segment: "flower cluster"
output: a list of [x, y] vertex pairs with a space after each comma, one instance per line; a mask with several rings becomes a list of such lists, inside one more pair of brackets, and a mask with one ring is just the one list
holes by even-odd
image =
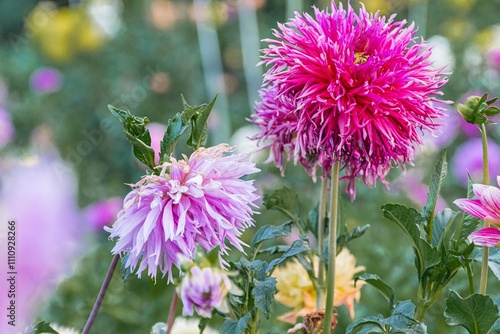
[[[458, 199], [454, 201], [457, 206], [467, 213], [473, 216], [484, 220], [496, 227], [487, 227], [474, 232], [469, 235], [469, 240], [475, 244], [480, 246], [493, 247], [500, 247], [500, 189], [496, 187], [479, 184], [474, 184], [473, 189], [474, 193], [477, 198], [467, 199]], [[500, 176], [497, 176], [497, 183], [500, 187]]]
[[200, 315], [204, 317], [211, 318], [213, 308], [221, 308], [229, 291], [231, 290], [232, 285], [227, 275], [219, 270], [208, 267], [202, 268], [197, 266], [193, 266], [188, 274], [184, 277], [180, 286], [180, 296], [183, 303], [183, 316], [189, 316], [193, 315], [194, 309]]
[[261, 131], [255, 138], [263, 141], [272, 148], [275, 164], [283, 170], [283, 156], [301, 163], [314, 178], [318, 167], [322, 168], [325, 177], [336, 162], [340, 163], [345, 172], [344, 178], [348, 180], [347, 189], [352, 198], [356, 197], [354, 179], [361, 177], [368, 186], [375, 186], [377, 178], [387, 186], [385, 176], [393, 165], [411, 164], [416, 146], [422, 144], [419, 131], [438, 129], [436, 120], [442, 116], [443, 109], [437, 105], [434, 95], [441, 95], [440, 88], [447, 82], [440, 69], [433, 68], [429, 60], [431, 53], [429, 46], [413, 37], [416, 31], [412, 25], [405, 28], [406, 21], [394, 22], [394, 15], [387, 19], [377, 13], [369, 14], [362, 5], [358, 15], [350, 5], [345, 11], [341, 3], [337, 6], [332, 0], [332, 13], [315, 9], [314, 16], [298, 14], [286, 24], [281, 24], [274, 34], [277, 39], [265, 39], [269, 46], [263, 50], [262, 63], [269, 66], [260, 94], [262, 100], [256, 104], [253, 122], [261, 127]]
[[[304, 316], [316, 311], [316, 292], [307, 272], [298, 260], [288, 261], [285, 266], [277, 268], [273, 274], [277, 281], [277, 286], [278, 292], [275, 297], [277, 301], [289, 307], [293, 308], [293, 310], [281, 316], [280, 320], [294, 324], [299, 316]], [[360, 282], [354, 287], [354, 275], [366, 269], [361, 266], [356, 266], [356, 259], [345, 247], [338, 255], [336, 260], [334, 306], [338, 306], [345, 305], [354, 320], [354, 302], [359, 300], [361, 288], [364, 282]]]
[[243, 251], [243, 242], [238, 238], [243, 230], [253, 225], [251, 204], [258, 198], [252, 181], [244, 181], [242, 177], [259, 171], [246, 155], [224, 155], [234, 149], [225, 144], [221, 144], [210, 148], [200, 148], [189, 157], [182, 160], [173, 159], [164, 165], [161, 175], [148, 175], [133, 186], [133, 190], [124, 198], [124, 206], [118, 215], [117, 220], [111, 228], [104, 227], [110, 234], [110, 238], [119, 238], [112, 252], [116, 254], [129, 253], [124, 265], [133, 271], [137, 269], [138, 277], [147, 268], [150, 276], [155, 278], [158, 267], [164, 275], [168, 272], [168, 280], [172, 281], [172, 265], [178, 265], [178, 254], [192, 258], [198, 244], [208, 251], [220, 245], [220, 254], [226, 254], [229, 248], [225, 243], [226, 240], [239, 251]]

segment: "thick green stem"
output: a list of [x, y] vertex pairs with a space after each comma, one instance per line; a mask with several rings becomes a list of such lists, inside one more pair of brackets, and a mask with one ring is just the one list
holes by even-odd
[[256, 308], [254, 320], [251, 329], [251, 334], [255, 334], [258, 333], [257, 329], [259, 318], [259, 310], [257, 309]]
[[[486, 129], [484, 124], [481, 124], [482, 149], [483, 153], [483, 184], [488, 185], [489, 183], [489, 171], [488, 150], [488, 146]], [[488, 267], [489, 253], [489, 247], [483, 247], [482, 258], [481, 276], [480, 281], [479, 293], [485, 295], [487, 288]], [[484, 220], [484, 227], [489, 227], [489, 223]]]
[[325, 248], [325, 239], [324, 235], [325, 227], [326, 205], [327, 197], [327, 178], [325, 178], [321, 184], [320, 196], [318, 210], [318, 251], [319, 257], [318, 280], [318, 284], [319, 288], [317, 292], [317, 298], [316, 302], [317, 306], [317, 311], [324, 306], [324, 271], [325, 265], [323, 257], [324, 252]]
[[330, 192], [331, 194], [330, 210], [329, 231], [328, 265], [327, 276], [326, 286], [327, 284], [326, 307], [323, 325], [323, 334], [331, 334], [335, 284], [336, 249], [337, 247], [337, 231], [338, 209], [339, 185], [338, 187], [339, 179], [339, 164], [338, 162], [333, 165], [332, 171]]

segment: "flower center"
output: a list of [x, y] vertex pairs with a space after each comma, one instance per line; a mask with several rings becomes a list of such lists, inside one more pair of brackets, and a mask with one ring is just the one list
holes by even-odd
[[354, 64], [359, 65], [359, 64], [363, 64], [369, 59], [369, 55], [364, 52], [357, 52], [353, 55], [355, 55], [355, 59]]

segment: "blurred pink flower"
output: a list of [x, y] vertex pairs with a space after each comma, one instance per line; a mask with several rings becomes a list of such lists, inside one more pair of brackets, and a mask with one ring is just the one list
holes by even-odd
[[226, 240], [242, 252], [244, 243], [238, 239], [243, 230], [253, 224], [251, 204], [258, 198], [252, 181], [245, 181], [240, 178], [259, 171], [246, 155], [223, 155], [234, 150], [225, 143], [211, 148], [200, 148], [189, 157], [182, 160], [171, 159], [172, 163], [165, 163], [161, 176], [153, 175], [144, 176], [142, 180], [132, 186], [133, 190], [125, 197], [122, 211], [118, 214], [118, 218], [111, 228], [104, 227], [110, 234], [110, 238], [119, 238], [111, 253], [116, 254], [129, 253], [125, 265], [140, 276], [141, 272], [148, 268], [148, 274], [155, 279], [158, 269], [165, 275], [168, 271], [168, 280], [172, 281], [172, 265], [178, 265], [178, 254], [192, 258], [198, 243], [207, 251], [220, 246], [220, 254], [227, 254], [229, 247], [224, 244]]
[[88, 206], [84, 209], [84, 215], [87, 221], [93, 229], [100, 230], [104, 227], [114, 222], [117, 217], [118, 213], [122, 208], [123, 199], [119, 197], [115, 197], [100, 201], [92, 204]]
[[[442, 108], [435, 104], [437, 100], [432, 96], [442, 94], [439, 90], [447, 81], [439, 69], [434, 69], [429, 60], [431, 53], [429, 46], [414, 37], [416, 31], [413, 24], [405, 28], [405, 21], [394, 22], [394, 15], [389, 18], [368, 13], [363, 5], [357, 15], [350, 5], [344, 10], [342, 4], [337, 5], [332, 1], [332, 12], [314, 10], [315, 17], [298, 14], [286, 24], [279, 24], [273, 35], [278, 39], [265, 39], [269, 46], [263, 50], [262, 63], [270, 67], [265, 75], [261, 95], [265, 101], [255, 107], [254, 123], [261, 125], [262, 133], [255, 139], [270, 139], [274, 150], [275, 164], [283, 169], [281, 155], [300, 161], [314, 179], [317, 167], [323, 168], [323, 177], [329, 174], [333, 163], [339, 162], [344, 170], [348, 192], [353, 200], [355, 196], [355, 179], [361, 176], [366, 185], [374, 187], [378, 178], [387, 186], [386, 175], [392, 166], [412, 162], [416, 145], [422, 144], [419, 131], [438, 129], [437, 120], [442, 117]], [[282, 135], [279, 126], [290, 121], [291, 113], [296, 113], [296, 127], [283, 129]], [[293, 150], [286, 151], [293, 144]]]
[[498, 71], [500, 71], [500, 48], [493, 48], [495, 49], [491, 49], [486, 55], [487, 61], [489, 66], [494, 69]]
[[33, 72], [30, 78], [30, 85], [32, 90], [36, 93], [49, 93], [58, 91], [62, 85], [63, 77], [62, 73], [58, 70], [54, 68], [46, 67], [41, 67]]
[[[473, 192], [477, 198], [464, 198], [455, 200], [454, 202], [460, 209], [473, 216], [486, 221], [489, 223], [500, 227], [500, 189], [494, 186], [490, 186], [477, 183], [473, 185]], [[497, 183], [500, 187], [500, 176], [497, 176]]]
[[193, 266], [188, 274], [183, 277], [180, 287], [180, 295], [183, 305], [182, 316], [192, 316], [195, 310], [200, 315], [207, 318], [211, 318], [212, 309], [221, 307], [231, 287], [231, 283], [227, 275], [222, 272], [222, 271], [207, 267], [201, 269], [197, 266]]
[[[451, 171], [462, 186], [467, 186], [468, 182], [468, 174], [469, 172], [473, 180], [478, 180], [482, 178], [483, 168], [482, 145], [481, 138], [473, 138], [458, 146], [451, 161]], [[489, 169], [492, 171], [496, 171], [500, 170], [500, 147], [494, 142], [488, 139]]]
[[484, 228], [470, 234], [468, 239], [476, 245], [480, 246], [491, 247], [495, 247], [500, 248], [500, 230], [492, 227]]
[[159, 160], [160, 148], [160, 144], [163, 139], [164, 134], [166, 130], [166, 126], [160, 123], [156, 123], [155, 122], [151, 123], [148, 123], [146, 126], [149, 131], [150, 131], [151, 141], [151, 146], [153, 149], [155, 153], [155, 164], [158, 164]]
[[0, 149], [3, 147], [13, 139], [15, 131], [15, 129], [11, 119], [10, 115], [6, 109], [4, 109], [0, 104]]
[[[61, 163], [60, 158], [41, 155], [27, 158], [21, 162], [13, 159], [2, 159], [0, 199], [1, 238], [0, 267], [14, 272], [16, 286], [14, 298], [8, 298], [4, 294], [0, 300], [0, 308], [5, 311], [0, 326], [0, 333], [19, 333], [30, 323], [35, 322], [37, 309], [43, 299], [58, 283], [64, 275], [69, 273], [73, 263], [76, 259], [81, 238], [81, 233], [78, 228], [80, 221], [79, 211], [76, 202], [76, 180], [71, 173], [59, 174], [53, 166]], [[7, 234], [7, 221], [15, 221], [15, 264], [12, 269], [7, 266], [7, 246], [6, 238], [14, 234]], [[15, 300], [16, 314], [16, 327], [8, 325], [5, 312], [11, 300]], [[9, 283], [4, 277], [0, 282], [0, 291], [6, 294], [9, 290]]]

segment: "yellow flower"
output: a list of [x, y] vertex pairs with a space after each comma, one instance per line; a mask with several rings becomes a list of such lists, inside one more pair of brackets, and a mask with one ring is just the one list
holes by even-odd
[[[279, 317], [280, 320], [294, 324], [299, 316], [304, 316], [312, 312], [316, 311], [316, 294], [312, 282], [303, 266], [296, 259], [289, 261], [285, 266], [279, 267], [274, 271], [273, 275], [277, 280], [277, 286], [278, 292], [275, 297], [278, 302], [289, 307], [293, 308], [293, 310]], [[365, 269], [363, 266], [356, 267], [356, 258], [345, 248], [337, 255], [336, 262], [334, 306], [346, 305], [352, 319], [354, 316], [354, 302], [359, 300], [360, 296], [360, 292], [363, 282], [358, 282], [354, 288], [353, 276]], [[318, 258], [315, 258], [314, 268], [318, 268]]]

